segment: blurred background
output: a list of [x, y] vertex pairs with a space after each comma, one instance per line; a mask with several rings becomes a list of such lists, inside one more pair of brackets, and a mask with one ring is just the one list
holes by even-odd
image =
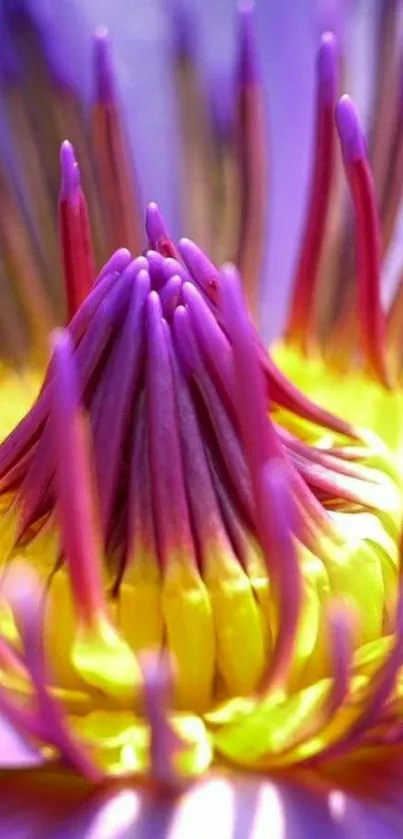
[[[23, 357], [29, 344], [30, 314], [26, 310], [27, 295], [32, 301], [32, 285], [44, 286], [49, 308], [46, 317], [60, 322], [65, 317], [58, 250], [57, 211], [60, 142], [67, 137], [73, 142], [80, 163], [84, 187], [89, 201], [98, 267], [116, 246], [134, 244], [130, 231], [114, 230], [108, 217], [103, 191], [107, 192], [102, 161], [93, 143], [98, 102], [93, 39], [97, 27], [108, 27], [122, 128], [127, 144], [126, 178], [135, 185], [133, 200], [140, 220], [149, 201], [157, 201], [173, 236], [193, 236], [217, 261], [234, 257], [232, 243], [223, 233], [227, 216], [237, 212], [237, 192], [231, 192], [232, 140], [234, 129], [237, 68], [239, 40], [235, 0], [70, 0], [2, 0], [0, 11], [1, 42], [0, 231], [0, 351]], [[283, 326], [303, 218], [310, 167], [314, 122], [314, 63], [319, 34], [327, 27], [337, 32], [345, 60], [344, 86], [357, 99], [364, 122], [370, 109], [376, 64], [373, 59], [383, 0], [255, 0], [255, 28], [267, 143], [268, 170], [262, 174], [268, 198], [263, 253], [260, 325], [266, 339], [278, 336]], [[16, 341], [13, 324], [29, 322]], [[40, 320], [45, 299], [38, 301], [36, 318]]]

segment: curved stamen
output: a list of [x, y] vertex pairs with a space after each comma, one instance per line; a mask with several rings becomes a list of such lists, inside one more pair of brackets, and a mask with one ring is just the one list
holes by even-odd
[[385, 322], [380, 299], [380, 239], [379, 222], [376, 207], [372, 177], [366, 154], [364, 140], [356, 111], [349, 97], [343, 96], [338, 104], [336, 112], [336, 121], [342, 147], [344, 164], [355, 208], [358, 240], [357, 250], [358, 270], [358, 312], [364, 358], [378, 379], [384, 386], [388, 388], [388, 376], [385, 357]]
[[314, 336], [314, 305], [319, 269], [330, 206], [331, 191], [335, 164], [334, 109], [337, 92], [337, 49], [334, 36], [330, 33], [326, 33], [322, 37], [317, 59], [316, 128], [314, 163], [308, 208], [290, 307], [290, 312], [285, 335], [287, 341], [296, 343], [306, 351]]

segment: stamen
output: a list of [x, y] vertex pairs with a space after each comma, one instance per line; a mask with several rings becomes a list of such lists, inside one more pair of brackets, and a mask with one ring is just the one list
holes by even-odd
[[352, 664], [354, 617], [348, 610], [343, 602], [330, 604], [328, 612], [328, 626], [330, 637], [331, 670], [333, 682], [333, 687], [327, 705], [327, 722], [331, 719], [348, 695]]
[[256, 353], [253, 331], [243, 305], [237, 276], [234, 269], [228, 267], [224, 275], [227, 282], [221, 294], [221, 303], [233, 351], [238, 395], [238, 416], [253, 488], [259, 538], [264, 550], [268, 573], [275, 587], [278, 610], [281, 620], [269, 671], [264, 681], [264, 688], [282, 685], [290, 664], [299, 617], [302, 599], [301, 579], [295, 549], [291, 538], [295, 528], [290, 523], [288, 492], [285, 488], [292, 478], [292, 472], [288, 466], [272, 425], [268, 416], [264, 380]]
[[263, 672], [266, 654], [262, 629], [263, 616], [256, 602], [250, 580], [241, 566], [233, 550], [221, 518], [219, 507], [213, 486], [204, 443], [194, 405], [187, 385], [173, 355], [173, 366], [175, 379], [185, 478], [193, 529], [198, 547], [203, 578], [208, 590], [213, 611], [219, 672], [231, 694], [248, 695], [258, 684]]
[[[172, 372], [169, 357], [167, 342], [163, 324], [161, 304], [157, 293], [152, 291], [148, 297], [147, 318], [148, 350], [147, 355], [147, 372], [150, 450], [151, 481], [153, 486], [154, 508], [159, 556], [163, 567], [170, 563], [170, 556], [183, 552], [187, 557], [190, 564], [196, 564], [184, 484], [181, 451], [177, 425]], [[169, 512], [165, 501], [170, 498]]]
[[[260, 525], [259, 500], [260, 472], [261, 466], [273, 457], [282, 460], [285, 456], [269, 414], [269, 407], [255, 337], [255, 333], [243, 304], [236, 269], [229, 265], [224, 267], [221, 280], [222, 307], [225, 317], [225, 323], [234, 356], [235, 372], [238, 396], [238, 415], [253, 487], [257, 510], [258, 532]], [[292, 474], [295, 489], [306, 510], [318, 524], [326, 528], [329, 523], [322, 507], [295, 470]], [[255, 410], [250, 410], [251, 404], [255, 404]], [[288, 460], [288, 466], [291, 471], [291, 465]]]
[[154, 250], [148, 250], [146, 253], [146, 257], [148, 264], [148, 268], [150, 275], [152, 286], [153, 289], [159, 292], [161, 288], [165, 285], [166, 279], [164, 268], [165, 261], [162, 255], [158, 252]]
[[164, 257], [178, 258], [178, 253], [174, 244], [166, 228], [164, 220], [156, 203], [150, 203], [147, 208], [146, 215], [146, 228], [149, 244], [149, 248], [158, 251]]
[[66, 331], [59, 330], [53, 334], [53, 358], [54, 378], [52, 384], [52, 414], [51, 418], [56, 468], [57, 510], [62, 545], [68, 561], [71, 582], [78, 613], [90, 628], [106, 610], [101, 569], [101, 542], [93, 500], [93, 489], [88, 466], [83, 419], [80, 414], [78, 385], [76, 376], [71, 339]]
[[211, 301], [216, 302], [219, 282], [219, 274], [218, 270], [199, 247], [191, 240], [183, 237], [179, 242], [178, 246], [180, 254], [184, 261], [191, 275], [197, 284]]
[[[390, 98], [389, 107], [392, 112], [390, 118], [393, 128], [393, 133], [390, 145], [390, 150], [386, 158], [388, 167], [387, 178], [380, 204], [380, 211], [382, 231], [382, 255], [386, 256], [394, 235], [400, 206], [403, 186], [403, 52], [396, 61], [391, 60], [389, 55], [386, 61], [387, 65], [391, 66], [394, 77], [393, 81], [397, 82], [397, 90], [394, 98], [388, 90], [385, 98]], [[374, 123], [375, 130], [378, 125], [382, 126], [381, 136], [386, 130], [387, 126], [380, 115], [378, 107], [375, 112], [376, 116]], [[374, 162], [374, 179], [376, 185], [375, 168], [375, 159]], [[395, 111], [395, 120], [391, 119]]]
[[289, 486], [290, 478], [285, 464], [275, 457], [262, 465], [260, 470], [258, 490], [260, 497], [261, 514], [264, 524], [259, 534], [264, 551], [269, 573], [273, 582], [278, 620], [278, 629], [271, 658], [266, 672], [262, 679], [261, 690], [267, 692], [279, 687], [283, 687], [288, 677], [292, 661], [303, 600], [302, 581], [300, 572], [296, 547], [293, 540], [296, 526], [296, 515]]
[[190, 315], [200, 348], [217, 385], [228, 401], [230, 407], [235, 413], [235, 381], [232, 356], [230, 345], [223, 331], [219, 328], [216, 318], [195, 286], [188, 282], [183, 284], [183, 298]]
[[144, 346], [144, 330], [146, 298], [150, 290], [150, 280], [147, 271], [141, 270], [135, 275], [135, 280], [132, 284], [128, 312], [121, 332], [113, 351], [113, 355], [108, 371], [100, 414], [97, 419], [94, 444], [99, 491], [102, 528], [106, 545], [110, 533], [118, 483], [121, 467], [121, 461], [131, 404], [137, 387]]
[[129, 250], [125, 248], [120, 248], [115, 251], [102, 268], [96, 280], [96, 285], [106, 276], [114, 273], [121, 274], [132, 258]]
[[172, 729], [168, 720], [168, 712], [173, 702], [173, 680], [170, 666], [166, 657], [157, 659], [153, 656], [147, 656], [142, 662], [144, 685], [144, 699], [145, 709], [150, 727], [150, 773], [152, 778], [157, 784], [172, 790], [177, 790], [181, 785], [179, 776], [175, 770], [175, 759], [183, 748], [185, 744]]
[[0, 201], [2, 209], [0, 220], [0, 242], [2, 255], [7, 273], [10, 277], [14, 284], [16, 296], [24, 312], [29, 330], [29, 338], [33, 351], [39, 353], [40, 361], [47, 357], [47, 340], [49, 332], [54, 324], [54, 313], [44, 286], [37, 254], [30, 238], [25, 220], [4, 174], [0, 171]]
[[161, 291], [160, 296], [163, 314], [166, 320], [170, 320], [175, 310], [181, 299], [182, 281], [179, 276], [175, 275], [169, 279]]
[[330, 206], [331, 191], [335, 165], [334, 107], [336, 99], [338, 82], [337, 75], [337, 49], [334, 36], [328, 32], [322, 36], [317, 59], [316, 126], [314, 161], [308, 208], [290, 307], [290, 313], [285, 336], [288, 342], [295, 343], [306, 352], [314, 336], [314, 307], [318, 276]]
[[387, 318], [386, 332], [387, 336], [387, 345], [389, 357], [394, 366], [394, 371], [399, 370], [402, 347], [403, 323], [403, 276], [400, 276], [396, 292], [388, 313]]
[[358, 270], [358, 312], [364, 358], [377, 378], [385, 387], [389, 387], [385, 356], [385, 325], [380, 296], [380, 236], [372, 176], [366, 155], [364, 139], [355, 109], [349, 97], [343, 96], [339, 102], [336, 112], [336, 121], [342, 147], [344, 164], [355, 208], [358, 240], [357, 250]]
[[91, 234], [88, 216], [88, 210], [85, 197], [80, 187], [80, 175], [73, 148], [69, 142], [65, 141], [62, 145], [61, 152], [62, 181], [59, 202], [59, 220], [62, 255], [63, 259], [65, 286], [67, 297], [67, 313], [69, 322], [91, 290], [95, 277], [95, 266]]
[[[353, 438], [359, 438], [359, 432], [350, 424], [332, 414], [310, 400], [289, 381], [275, 364], [265, 349], [256, 332], [256, 345], [266, 375], [271, 397], [274, 402], [308, 420], [345, 436]], [[214, 312], [215, 319], [222, 325], [222, 315], [215, 305], [219, 291], [220, 283], [220, 275], [217, 269], [195, 243], [188, 239], [181, 239], [179, 243], [179, 251], [191, 275], [199, 289], [205, 293], [207, 302], [212, 300], [211, 307]], [[184, 285], [184, 293], [189, 294], [188, 289]]]
[[361, 713], [358, 718], [352, 725], [348, 733], [348, 740], [355, 740], [363, 734], [379, 716], [396, 683], [399, 671], [403, 663], [403, 646], [402, 642], [403, 632], [403, 585], [401, 577], [399, 583], [399, 592], [396, 610], [396, 623], [394, 629], [394, 643], [384, 662], [373, 677], [367, 696], [367, 700]]
[[176, 275], [180, 276], [183, 282], [187, 282], [191, 280], [190, 274], [184, 266], [182, 262], [177, 259], [168, 258], [163, 260], [163, 272], [166, 280], [170, 279], [171, 277]]
[[114, 72], [110, 50], [109, 34], [104, 27], [96, 32], [94, 43], [96, 98], [93, 114], [93, 140], [100, 187], [104, 205], [108, 210], [109, 216], [107, 228], [110, 234], [109, 249], [114, 249], [123, 244], [133, 252], [140, 251], [142, 239], [137, 197], [133, 191], [132, 186], [135, 181], [130, 163], [127, 144], [122, 125], [120, 112], [115, 92]]
[[373, 107], [374, 118], [371, 127], [371, 159], [373, 163], [373, 173], [376, 191], [382, 208], [386, 199], [389, 185], [388, 178], [390, 170], [393, 165], [394, 117], [396, 110], [396, 99], [397, 89], [400, 85], [399, 72], [399, 62], [397, 56], [399, 37], [398, 3], [394, 0], [383, 1], [378, 6], [378, 17], [375, 28], [375, 33], [378, 42], [376, 46], [379, 55], [375, 57], [374, 75], [375, 93]]
[[[127, 304], [133, 276], [136, 272], [134, 260], [128, 267], [117, 284], [115, 275], [108, 276], [97, 286], [84, 303], [70, 325], [69, 334], [79, 340], [76, 355], [76, 362], [80, 375], [81, 392], [86, 393], [101, 356], [119, 319]], [[2, 485], [11, 468], [35, 443], [48, 417], [51, 406], [51, 394], [48, 386], [52, 379], [52, 361], [49, 366], [44, 386], [37, 401], [31, 410], [1, 446], [0, 457], [0, 474]], [[34, 471], [31, 479], [27, 473], [27, 494], [29, 485], [35, 492], [36, 480], [44, 471], [41, 456], [37, 464], [38, 472]], [[46, 477], [51, 478], [50, 474]]]
[[40, 716], [46, 727], [47, 739], [56, 746], [64, 757], [86, 777], [93, 781], [99, 781], [102, 776], [85, 749], [72, 737], [60, 705], [52, 696], [48, 688], [49, 678], [45, 662], [43, 645], [44, 607], [43, 592], [29, 567], [21, 564], [13, 566], [7, 577], [5, 591], [14, 615], [21, 639], [27, 666], [36, 690]]
[[183, 307], [179, 306], [174, 313], [173, 326], [176, 347], [181, 361], [189, 374], [194, 377], [211, 421], [218, 446], [226, 471], [239, 506], [239, 511], [252, 529], [254, 525], [254, 516], [250, 482], [238, 435], [223, 405], [200, 357], [187, 312]]
[[158, 656], [162, 648], [164, 633], [164, 625], [161, 600], [161, 571], [158, 558], [152, 503], [152, 490], [150, 475], [149, 439], [145, 406], [145, 393], [139, 397], [133, 420], [133, 428], [129, 460], [128, 493], [126, 523], [126, 550], [115, 589], [119, 594], [119, 611], [122, 627], [132, 649], [137, 653], [154, 650]]
[[179, 707], [206, 708], [210, 702], [214, 669], [214, 632], [211, 608], [207, 592], [198, 570], [185, 486], [183, 459], [180, 442], [171, 357], [172, 349], [169, 329], [162, 317], [161, 305], [157, 293], [153, 290], [148, 297], [147, 326], [148, 346], [146, 370], [148, 423], [150, 450], [150, 471], [153, 490], [153, 503], [158, 552], [163, 572], [162, 606], [165, 619], [169, 647], [176, 660], [177, 676], [175, 685], [176, 697]]
[[239, 6], [239, 48], [237, 90], [237, 103], [238, 113], [237, 136], [238, 163], [240, 172], [241, 204], [240, 227], [238, 235], [238, 247], [235, 261], [245, 282], [246, 295], [252, 312], [257, 316], [259, 304], [259, 283], [266, 233], [267, 197], [267, 141], [264, 123], [264, 110], [254, 34], [254, 3], [248, 2]]
[[101, 538], [95, 501], [95, 487], [88, 454], [89, 440], [80, 410], [77, 382], [73, 359], [73, 349], [68, 332], [59, 330], [53, 337], [55, 371], [52, 392], [54, 403], [50, 419], [53, 432], [56, 469], [56, 513], [58, 518], [61, 544], [65, 556], [77, 619], [76, 632], [71, 651], [71, 660], [79, 676], [90, 685], [121, 701], [134, 697], [139, 684], [139, 675], [137, 663], [126, 641], [120, 638], [110, 619], [104, 588]]

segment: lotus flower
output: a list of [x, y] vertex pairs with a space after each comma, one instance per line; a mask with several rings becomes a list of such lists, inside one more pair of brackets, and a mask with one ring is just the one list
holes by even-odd
[[[0, 230], [10, 279], [4, 325], [3, 397], [12, 410], [2, 416], [0, 455], [0, 710], [4, 721], [0, 765], [28, 770], [3, 777], [2, 819], [25, 807], [35, 831], [118, 836], [125, 829], [152, 836], [224, 836], [297, 835], [399, 835], [400, 812], [396, 791], [401, 775], [401, 685], [403, 614], [401, 579], [402, 481], [398, 458], [403, 427], [398, 336], [402, 310], [400, 285], [387, 315], [380, 297], [381, 240], [385, 253], [397, 213], [401, 176], [398, 151], [402, 116], [389, 98], [389, 128], [374, 122], [368, 153], [357, 111], [348, 95], [339, 96], [340, 47], [333, 31], [321, 35], [316, 64], [315, 146], [306, 221], [284, 336], [268, 351], [257, 328], [266, 221], [264, 108], [254, 40], [252, 6], [239, 9], [239, 54], [235, 90], [236, 119], [211, 145], [210, 194], [194, 161], [198, 132], [188, 138], [196, 221], [212, 194], [211, 254], [190, 239], [174, 240], [156, 203], [148, 204], [143, 234], [138, 194], [116, 92], [108, 35], [101, 29], [95, 38], [96, 101], [91, 115], [92, 139], [88, 144], [76, 98], [46, 77], [47, 62], [38, 48], [33, 20], [19, 10], [13, 25], [27, 53], [42, 56], [43, 88], [82, 142], [63, 141], [57, 222], [61, 259], [57, 255], [49, 196], [12, 61], [5, 97], [29, 151], [28, 191], [34, 200], [30, 226], [4, 172]], [[389, 56], [393, 53], [397, 5], [383, 11], [379, 101], [392, 96]], [[47, 332], [64, 315], [57, 270], [65, 277], [65, 325], [52, 331], [50, 360], [46, 356]], [[189, 100], [191, 69], [187, 50], [180, 67], [185, 102]], [[340, 186], [337, 133], [351, 202]], [[105, 250], [112, 251], [98, 273], [96, 267]], [[74, 802], [73, 825], [65, 820]], [[38, 802], [46, 788], [50, 802]], [[39, 230], [41, 248], [32, 247]], [[45, 125], [35, 129], [45, 139]]]

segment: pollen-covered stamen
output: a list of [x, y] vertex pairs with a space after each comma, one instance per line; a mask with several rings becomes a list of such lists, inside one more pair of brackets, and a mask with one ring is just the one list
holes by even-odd
[[168, 232], [163, 217], [156, 203], [150, 203], [147, 208], [146, 217], [146, 228], [149, 244], [149, 248], [155, 250], [165, 257], [177, 258], [178, 254], [177, 250]]
[[115, 89], [114, 70], [110, 53], [109, 33], [103, 27], [96, 32], [94, 45], [95, 81], [96, 88], [92, 122], [94, 149], [96, 163], [99, 174], [99, 184], [104, 205], [108, 214], [107, 224], [106, 228], [110, 237], [109, 244], [111, 250], [123, 244], [135, 252], [141, 250], [142, 239], [137, 199], [133, 189], [134, 178]]
[[235, 261], [244, 279], [247, 298], [252, 312], [256, 317], [258, 313], [259, 297], [259, 282], [265, 241], [267, 206], [267, 141], [264, 123], [264, 108], [262, 100], [262, 90], [259, 73], [254, 32], [253, 2], [245, 2], [239, 5], [239, 49], [237, 83], [237, 128], [236, 139], [241, 192], [240, 199], [241, 203], [240, 226]]
[[88, 294], [94, 282], [95, 276], [95, 266], [91, 234], [86, 200], [80, 185], [80, 173], [72, 145], [66, 139], [61, 148], [61, 161], [62, 177], [59, 201], [59, 223], [65, 285], [67, 300], [67, 310], [68, 322], [72, 318]]
[[296, 343], [301, 349], [307, 351], [314, 337], [314, 306], [318, 275], [329, 212], [331, 193], [335, 162], [334, 108], [337, 94], [337, 48], [334, 36], [330, 33], [325, 33], [322, 37], [317, 59], [316, 128], [314, 163], [307, 214], [291, 300], [289, 317], [285, 337], [288, 342]]
[[355, 209], [357, 230], [358, 300], [358, 318], [361, 335], [361, 348], [365, 361], [382, 385], [388, 388], [388, 376], [385, 355], [385, 319], [380, 296], [380, 238], [379, 223], [375, 200], [372, 176], [366, 154], [364, 139], [355, 109], [349, 97], [343, 96], [339, 102], [336, 112], [336, 120], [342, 148], [344, 164]]
[[48, 687], [49, 677], [45, 660], [43, 640], [44, 614], [44, 594], [29, 566], [16, 566], [8, 574], [5, 589], [6, 596], [12, 609], [21, 640], [25, 662], [35, 688], [40, 718], [45, 727], [46, 740], [55, 746], [60, 752], [62, 757], [89, 779], [97, 782], [102, 776], [87, 752], [71, 734], [62, 707], [58, 701], [54, 699]]

